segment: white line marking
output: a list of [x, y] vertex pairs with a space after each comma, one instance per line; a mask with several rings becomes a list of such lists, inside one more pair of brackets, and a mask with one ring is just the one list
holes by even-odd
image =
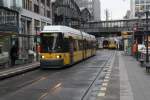
[[96, 95], [100, 97], [105, 96], [105, 93], [99, 93], [100, 94]]
[[104, 82], [108, 82], [110, 80], [108, 79], [104, 79]]
[[108, 73], [107, 72], [106, 76], [110, 76], [112, 74]]
[[108, 83], [103, 83], [102, 86], [108, 86]]
[[101, 87], [100, 91], [101, 90], [102, 91], [106, 91], [108, 89], [105, 87]]
[[110, 77], [109, 76], [105, 76], [105, 79], [110, 79]]

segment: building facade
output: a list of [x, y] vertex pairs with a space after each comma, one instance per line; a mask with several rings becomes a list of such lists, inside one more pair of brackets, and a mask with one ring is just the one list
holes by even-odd
[[79, 28], [80, 26], [81, 18], [81, 14], [80, 10], [78, 6], [74, 1], [75, 0], [55, 0], [52, 5], [53, 12], [52, 16], [53, 14], [53, 24], [58, 25], [64, 25], [69, 26], [75, 28]]
[[93, 11], [94, 17], [95, 22], [96, 21], [100, 21], [101, 19], [101, 5], [100, 0], [93, 0], [93, 4], [94, 12]]
[[51, 0], [0, 0], [0, 6], [3, 6], [7, 8], [12, 9], [18, 12], [19, 12], [18, 24], [17, 33], [18, 35], [19, 33], [19, 37], [14, 37], [18, 43], [19, 47], [19, 51], [20, 53], [19, 58], [24, 59], [28, 59], [29, 50], [32, 51], [36, 52], [37, 39], [36, 41], [35, 36], [37, 35], [38, 31], [41, 31], [43, 29], [44, 25], [51, 25], [52, 23], [52, 11]]
[[[35, 27], [39, 27], [38, 31], [39, 30], [42, 30], [43, 26], [49, 24], [47, 25], [52, 24], [52, 15], [51, 0], [0, 0], [0, 5], [4, 5], [2, 6], [7, 7], [14, 10], [18, 11], [20, 16], [20, 24], [19, 26], [20, 30], [24, 30], [19, 32], [25, 34], [29, 33], [29, 30], [31, 35], [32, 33], [32, 36], [35, 32]], [[28, 29], [29, 27], [31, 29]], [[27, 29], [25, 29], [26, 27]]]
[[146, 15], [142, 12], [147, 11], [149, 11], [150, 9], [150, 0], [131, 0], [130, 3], [131, 1], [130, 5], [131, 13], [131, 18], [145, 17], [144, 16]]
[[91, 20], [91, 15], [90, 11], [86, 8], [82, 7], [84, 8], [80, 8], [81, 14], [81, 20], [84, 24], [85, 23]]
[[81, 8], [85, 7], [88, 8], [92, 16], [92, 20], [98, 21], [96, 20], [101, 20], [101, 5], [100, 7], [101, 3], [100, 5], [100, 0], [75, 0], [79, 7]]

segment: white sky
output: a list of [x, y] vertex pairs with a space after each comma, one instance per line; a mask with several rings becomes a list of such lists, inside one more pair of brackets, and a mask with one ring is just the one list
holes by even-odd
[[104, 17], [106, 16], [105, 13], [105, 9], [108, 9], [110, 14], [109, 20], [110, 19], [122, 19], [125, 15], [127, 10], [130, 10], [130, 0], [100, 0], [101, 2], [101, 19], [103, 20], [107, 19]]

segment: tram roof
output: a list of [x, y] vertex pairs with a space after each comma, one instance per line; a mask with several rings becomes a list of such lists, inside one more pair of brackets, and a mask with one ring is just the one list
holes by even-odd
[[65, 32], [69, 33], [67, 32], [71, 33], [76, 34], [81, 34], [81, 32], [80, 31], [66, 26], [56, 25], [52, 25], [50, 26], [44, 26], [44, 28], [42, 32], [46, 32], [44, 33], [51, 32], [60, 32], [67, 33]]
[[[81, 31], [65, 26], [59, 25], [51, 25], [49, 26], [44, 26], [44, 28], [42, 32], [43, 33], [56, 32], [58, 32], [68, 34], [69, 33], [73, 35], [73, 34], [78, 35], [82, 36], [81, 35]], [[82, 32], [84, 38], [88, 39], [89, 40], [96, 38], [92, 35], [88, 34], [84, 32]]]

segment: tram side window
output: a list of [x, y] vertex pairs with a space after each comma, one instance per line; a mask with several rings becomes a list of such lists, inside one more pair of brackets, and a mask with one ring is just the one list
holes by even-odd
[[68, 52], [69, 50], [69, 39], [68, 38], [64, 38], [63, 44], [63, 48], [64, 52]]
[[91, 42], [89, 40], [88, 45], [88, 49], [91, 49]]
[[77, 52], [79, 49], [79, 40], [75, 40]]
[[91, 45], [92, 50], [94, 47], [94, 42], [92, 40]]
[[89, 41], [87, 41], [87, 49], [89, 49]]
[[81, 40], [78, 41], [79, 46], [79, 50], [83, 50], [83, 41]]
[[74, 51], [77, 51], [77, 47], [78, 49], [77, 44], [77, 40], [73, 40], [73, 43]]

